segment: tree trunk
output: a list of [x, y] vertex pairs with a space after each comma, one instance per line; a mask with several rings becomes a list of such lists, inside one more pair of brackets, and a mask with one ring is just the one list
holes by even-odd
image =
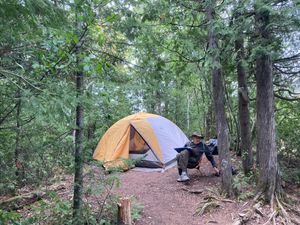
[[251, 171], [253, 164], [253, 156], [251, 144], [251, 132], [250, 125], [249, 104], [248, 91], [247, 82], [247, 78], [245, 69], [243, 65], [244, 53], [244, 43], [243, 38], [238, 38], [235, 42], [235, 49], [237, 53], [237, 61], [238, 59], [237, 68], [238, 92], [239, 117], [239, 128], [241, 139], [240, 150], [241, 148], [243, 167], [244, 173], [247, 174]]
[[208, 32], [209, 40], [209, 50], [211, 54], [212, 64], [213, 87], [213, 91], [214, 103], [216, 115], [216, 124], [218, 139], [218, 145], [222, 174], [221, 172], [222, 182], [222, 187], [225, 192], [229, 197], [233, 197], [232, 179], [231, 162], [229, 150], [229, 142], [228, 137], [229, 133], [228, 126], [226, 119], [225, 110], [225, 97], [220, 61], [219, 50], [217, 44], [218, 40], [217, 39], [216, 33], [214, 30], [214, 8], [216, 4], [216, 0], [214, 0], [206, 7], [207, 16], [209, 24], [209, 34]]
[[190, 97], [188, 93], [187, 96], [187, 106], [186, 117], [187, 127], [187, 131], [191, 130], [190, 129]]
[[19, 87], [18, 86], [16, 93], [15, 98], [16, 96], [16, 131], [15, 150], [15, 162], [16, 170], [15, 174], [16, 176], [17, 186], [19, 189], [22, 185], [24, 176], [24, 167], [22, 162], [20, 158], [21, 156], [20, 136], [21, 134], [21, 120], [20, 116], [21, 112], [21, 91]]
[[[76, 120], [75, 143], [75, 167], [74, 186], [74, 190], [73, 207], [74, 211], [73, 212], [73, 217], [76, 219], [73, 221], [78, 221], [76, 218], [80, 217], [80, 211], [82, 200], [82, 194], [83, 176], [82, 172], [83, 168], [83, 145], [84, 131], [83, 127], [84, 117], [84, 111], [82, 103], [79, 100], [76, 107]], [[77, 97], [77, 101], [83, 94], [83, 73], [84, 72], [81, 71], [77, 72], [76, 81]], [[77, 222], [74, 223], [77, 224]]]
[[119, 203], [118, 204], [118, 220], [117, 224], [120, 225], [130, 225], [132, 224], [131, 213], [131, 199], [127, 197], [125, 198], [121, 198]]
[[[84, 145], [83, 147], [84, 131], [84, 111], [83, 104], [81, 100], [83, 95], [84, 79], [84, 75], [82, 70], [80, 67], [79, 52], [81, 51], [78, 43], [75, 49], [77, 70], [75, 74], [76, 85], [76, 89], [77, 93], [76, 96], [77, 100], [76, 113], [76, 120], [75, 143], [75, 169], [74, 184], [73, 207], [73, 224], [82, 224], [80, 219], [81, 219], [80, 213], [82, 201], [83, 177], [83, 151]], [[77, 20], [77, 31], [82, 28]]]
[[207, 112], [205, 117], [205, 121], [206, 133], [205, 135], [208, 139], [212, 137], [212, 122], [213, 106], [211, 102], [207, 105], [208, 107]]
[[[277, 155], [276, 148], [275, 131], [273, 86], [272, 65], [272, 61], [270, 53], [265, 50], [256, 57], [256, 72], [257, 94], [256, 98], [257, 116], [257, 148], [259, 172], [258, 191], [262, 192], [265, 196], [266, 201], [272, 203], [274, 195], [281, 192], [280, 179], [278, 172]], [[267, 9], [263, 10], [256, 10], [255, 20], [258, 37], [265, 44], [270, 43], [270, 30], [269, 28], [270, 22], [269, 18], [271, 13]]]

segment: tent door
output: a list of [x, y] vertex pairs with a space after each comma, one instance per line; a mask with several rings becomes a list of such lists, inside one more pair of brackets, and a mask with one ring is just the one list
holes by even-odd
[[137, 161], [136, 166], [141, 167], [156, 168], [160, 168], [164, 166], [162, 164], [155, 155], [152, 150], [143, 138], [137, 131], [134, 127], [130, 126], [130, 132], [129, 153], [129, 158], [133, 159]]

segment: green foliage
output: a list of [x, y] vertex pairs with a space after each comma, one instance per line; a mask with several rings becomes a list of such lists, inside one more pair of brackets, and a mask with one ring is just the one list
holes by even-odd
[[[284, 181], [288, 183], [297, 184], [299, 185], [300, 183], [300, 170], [298, 164], [299, 166], [299, 158], [295, 158], [291, 157], [291, 155], [288, 156], [283, 154], [280, 154], [279, 157], [280, 169], [281, 175]], [[293, 154], [292, 155], [293, 157]]]
[[15, 212], [11, 211], [13, 212], [8, 212], [0, 209], [0, 224], [7, 225], [17, 225], [21, 223], [18, 222], [21, 216], [19, 213]]
[[142, 210], [144, 207], [141, 203], [138, 202], [136, 198], [132, 197], [131, 200], [132, 198], [132, 202], [131, 217], [133, 222], [134, 222], [141, 218], [141, 214]]
[[47, 200], [42, 200], [37, 203], [32, 209], [32, 213], [33, 212], [31, 217], [25, 219], [24, 223], [26, 224], [35, 223], [40, 223], [42, 220], [44, 223], [51, 224], [72, 224], [72, 202], [70, 201], [64, 200], [59, 197], [56, 192], [53, 192], [49, 194], [49, 199]]
[[[99, 167], [98, 169], [93, 166], [89, 166], [85, 168], [85, 177], [87, 180], [84, 190], [84, 194], [83, 206], [80, 211], [81, 217], [80, 223], [85, 224], [92, 224], [96, 225], [103, 224], [116, 224], [119, 197], [112, 193], [112, 187], [120, 187], [120, 179], [117, 173], [106, 175], [101, 170], [99, 175]], [[37, 224], [72, 224], [72, 201], [65, 197], [68, 196], [60, 196], [55, 192], [49, 192], [46, 198], [39, 201], [32, 206], [28, 206], [31, 212], [29, 217], [23, 218], [20, 213], [12, 212], [0, 211], [0, 223], [5, 225], [8, 224], [18, 224], [22, 225]], [[143, 207], [136, 199], [132, 197], [132, 220], [135, 221], [140, 218], [140, 214]], [[96, 174], [95, 169], [98, 171]]]
[[[0, 193], [17, 192], [22, 185], [39, 185], [50, 180], [60, 171], [74, 173], [74, 138], [76, 106], [79, 101], [85, 108], [84, 119], [84, 161], [91, 163], [93, 152], [100, 138], [111, 125], [120, 119], [134, 112], [145, 111], [162, 115], [173, 121], [188, 134], [197, 129], [208, 135], [215, 135], [215, 124], [210, 67], [222, 68], [226, 90], [226, 107], [230, 133], [233, 141], [238, 133], [236, 117], [238, 109], [236, 72], [237, 58], [233, 42], [242, 36], [245, 41], [245, 58], [243, 62], [247, 72], [251, 99], [255, 99], [255, 85], [254, 78], [255, 58], [259, 55], [268, 54], [272, 56], [273, 64], [275, 92], [287, 98], [299, 96], [296, 84], [299, 71], [299, 57], [297, 52], [299, 44], [299, 1], [287, 1], [279, 5], [274, 1], [235, 1], [221, 2], [216, 9], [216, 19], [213, 25], [219, 39], [220, 65], [213, 65], [207, 51], [208, 26], [204, 11], [209, 1], [190, 1], [183, 3], [179, 1], [102, 1], [98, 0], [80, 1], [16, 0], [6, 1], [0, 0], [0, 57], [0, 140]], [[299, 171], [296, 164], [286, 165], [284, 161], [293, 162], [299, 158], [300, 134], [299, 120], [300, 108], [299, 101], [287, 101], [276, 99], [276, 126], [278, 153], [282, 166], [284, 180], [299, 183]], [[71, 218], [71, 202], [65, 202], [57, 196], [52, 196], [50, 200], [42, 203], [36, 208], [36, 219], [41, 221], [51, 210], [53, 223], [65, 223], [64, 218]], [[103, 210], [97, 214], [87, 202], [82, 211], [84, 222], [105, 224], [112, 223], [109, 218], [114, 218], [115, 198], [110, 202], [99, 201]], [[255, 19], [252, 10], [270, 14], [269, 41], [256, 36]], [[244, 191], [253, 179], [239, 174], [235, 179], [234, 184], [240, 199], [250, 198], [252, 191]], [[106, 191], [106, 185], [119, 185], [118, 179], [111, 176], [94, 184], [94, 188], [88, 187], [87, 194]], [[74, 80], [74, 76], [79, 70], [83, 70], [85, 79], [83, 96], [77, 98]], [[1, 211], [1, 223], [14, 223], [20, 217], [16, 214]], [[250, 101], [250, 111], [251, 119], [255, 125], [255, 101]], [[129, 169], [136, 164], [136, 160], [129, 160], [125, 162]], [[20, 100], [20, 109], [18, 115], [17, 104]], [[76, 20], [81, 26], [74, 27]], [[76, 53], [76, 48], [80, 48], [80, 54]], [[138, 217], [138, 212], [134, 213], [133, 217]], [[120, 171], [120, 167], [113, 170]]]
[[238, 173], [233, 179], [233, 187], [236, 193], [239, 200], [244, 201], [252, 197], [254, 197], [255, 193], [255, 178], [252, 172], [248, 175], [244, 175], [243, 173]]
[[[1, 103], [3, 107], [0, 111], [0, 157], [1, 174], [0, 181], [0, 193], [13, 192], [17, 187], [27, 184], [37, 185], [48, 180], [59, 170], [74, 172], [73, 158], [75, 119], [75, 108], [78, 100], [82, 102], [86, 110], [85, 116], [86, 132], [87, 138], [85, 142], [85, 159], [89, 161], [99, 138], [113, 122], [131, 113], [131, 105], [125, 95], [128, 95], [126, 83], [127, 79], [125, 74], [120, 80], [116, 62], [101, 52], [113, 50], [107, 43], [110, 37], [98, 23], [94, 11], [106, 2], [93, 1], [89, 3], [85, 1], [78, 10], [85, 11], [79, 19], [88, 24], [85, 39], [86, 45], [82, 46], [80, 57], [81, 63], [79, 67], [84, 69], [86, 78], [86, 89], [82, 98], [77, 99], [74, 84], [72, 77], [77, 70], [74, 51], [75, 45], [80, 42], [80, 38], [75, 31], [73, 25], [75, 10], [70, 2], [66, 1], [55, 4], [46, 0], [32, 1], [27, 0], [23, 3], [16, 1], [6, 3], [1, 1], [1, 16], [3, 20], [2, 27], [11, 33], [2, 32], [0, 37], [1, 43], [0, 47], [1, 61], [0, 73], [1, 77], [0, 81]], [[15, 106], [16, 102], [15, 94], [20, 89], [21, 97], [20, 114], [17, 119]], [[22, 183], [17, 182], [16, 166], [15, 161], [19, 163], [18, 175]], [[16, 132], [16, 120], [20, 121], [20, 133]], [[18, 21], [24, 17], [18, 27], [10, 25]], [[18, 161], [15, 157], [16, 148], [20, 149]], [[103, 22], [106, 22], [106, 14], [99, 13], [103, 16]], [[108, 18], [108, 23], [115, 22]], [[79, 32], [84, 34], [84, 29]], [[18, 147], [15, 145], [18, 139]]]

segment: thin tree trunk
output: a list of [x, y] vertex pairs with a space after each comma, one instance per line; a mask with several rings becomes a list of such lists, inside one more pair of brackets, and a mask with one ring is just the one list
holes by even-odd
[[[230, 97], [226, 85], [224, 77], [223, 76], [224, 88], [225, 94], [229, 111], [230, 112], [230, 116], [233, 117], [229, 120], [230, 122], [229, 133], [230, 133], [234, 134], [235, 132], [234, 127], [236, 130], [236, 141], [235, 139], [233, 144], [231, 141], [231, 143], [236, 151], [238, 156], [240, 156], [239, 149], [239, 141], [240, 137], [239, 124], [237, 120], [236, 116], [234, 112], [234, 110], [230, 101]], [[230, 144], [230, 139], [229, 142]]]
[[[198, 94], [198, 91], [195, 89], [193, 89], [194, 94], [197, 107], [197, 112], [200, 116], [200, 102]], [[205, 127], [205, 124], [202, 125], [204, 126], [201, 125], [201, 121], [199, 119], [199, 128], [202, 127]]]
[[[73, 224], [77, 224], [76, 220], [79, 222], [76, 218], [79, 218], [82, 201], [82, 194], [83, 176], [82, 172], [83, 168], [83, 148], [84, 128], [83, 130], [84, 124], [84, 111], [82, 103], [79, 100], [76, 107], [76, 120], [75, 143], [75, 167], [74, 188], [73, 209], [74, 209], [73, 214], [74, 219], [75, 223]], [[83, 72], [82, 71], [78, 72], [77, 71], [76, 79], [77, 99], [79, 99], [83, 94]]]
[[228, 126], [226, 119], [225, 108], [225, 97], [220, 61], [219, 50], [217, 44], [218, 40], [216, 34], [214, 30], [214, 8], [216, 4], [216, 0], [212, 0], [210, 5], [209, 3], [206, 9], [209, 26], [209, 50], [212, 56], [212, 65], [213, 87], [213, 91], [214, 103], [216, 114], [216, 124], [218, 139], [218, 143], [219, 153], [221, 162], [221, 166], [222, 174], [221, 172], [222, 182], [222, 187], [225, 192], [229, 197], [233, 197], [232, 179], [231, 162], [229, 150], [229, 142], [228, 137], [229, 133]]
[[19, 87], [18, 86], [16, 93], [15, 98], [16, 96], [16, 131], [15, 150], [15, 159], [16, 173], [15, 171], [16, 176], [17, 186], [20, 188], [22, 185], [23, 175], [23, 165], [20, 159], [21, 149], [20, 143], [21, 125], [21, 121], [20, 117], [21, 111], [21, 91]]
[[244, 43], [243, 38], [238, 38], [235, 42], [235, 50], [237, 53], [237, 61], [238, 59], [237, 68], [238, 91], [239, 119], [239, 127], [241, 138], [241, 142], [240, 147], [242, 155], [243, 169], [245, 174], [248, 174], [251, 170], [253, 166], [253, 156], [251, 144], [251, 133], [250, 124], [249, 105], [248, 90], [246, 78], [247, 78], [245, 69], [243, 65], [244, 53]]
[[187, 129], [189, 132], [190, 128], [190, 98], [188, 93], [187, 96], [187, 109], [186, 113], [187, 125]]
[[[77, 44], [75, 51], [77, 59], [76, 60], [77, 70], [75, 74], [76, 85], [76, 89], [77, 93], [76, 96], [77, 100], [76, 113], [76, 120], [75, 143], [75, 168], [74, 185], [73, 208], [73, 224], [82, 224], [81, 220], [81, 211], [80, 213], [82, 202], [83, 176], [83, 151], [84, 145], [83, 147], [84, 131], [84, 109], [82, 104], [81, 99], [83, 95], [84, 79], [84, 75], [82, 70], [79, 65], [80, 63], [79, 56], [80, 48]], [[81, 28], [80, 23], [77, 21], [76, 27], [79, 31]]]
[[[202, 122], [202, 124], [200, 120], [199, 121], [199, 128], [204, 127], [205, 129], [205, 137], [208, 138], [210, 137], [210, 132], [211, 128], [210, 124], [211, 123], [207, 124], [207, 117], [211, 115], [212, 114], [208, 114], [210, 113], [205, 111], [207, 111], [206, 109], [204, 112], [204, 118]], [[208, 105], [208, 107], [211, 107], [211, 103], [207, 104], [206, 103], [207, 99], [206, 101], [206, 94], [204, 94], [204, 92], [202, 82], [200, 82], [199, 87], [201, 88], [199, 88], [201, 95], [200, 97], [202, 101], [203, 105]], [[200, 108], [198, 103], [198, 114], [200, 114]], [[212, 108], [208, 108], [208, 112], [210, 109]]]
[[[257, 94], [256, 98], [257, 116], [257, 147], [259, 171], [258, 191], [263, 192], [265, 196], [266, 201], [273, 203], [274, 195], [281, 192], [280, 179], [278, 172], [277, 154], [276, 149], [275, 131], [274, 108], [273, 83], [272, 66], [272, 61], [270, 53], [265, 51], [256, 56], [256, 72]], [[259, 37], [263, 43], [267, 43], [271, 40], [269, 27], [270, 23], [270, 13], [266, 8], [263, 12], [262, 9], [256, 11], [255, 19], [257, 32]]]
[[212, 122], [213, 106], [211, 102], [207, 105], [208, 107], [207, 112], [205, 118], [206, 134], [205, 133], [206, 137], [207, 138], [211, 138], [212, 136]]

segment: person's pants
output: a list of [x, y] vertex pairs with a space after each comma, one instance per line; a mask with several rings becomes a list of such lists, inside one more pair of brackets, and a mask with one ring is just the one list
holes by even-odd
[[199, 159], [193, 158], [195, 157], [190, 157], [188, 149], [183, 151], [176, 155], [178, 170], [179, 168], [179, 171], [180, 175], [182, 171], [187, 172], [187, 168], [195, 168], [198, 164]]
[[[198, 165], [199, 159], [194, 158], [189, 156], [189, 151], [187, 150], [185, 150], [176, 155], [178, 170], [179, 168], [179, 173], [181, 173], [181, 171], [187, 172], [187, 168], [194, 168]], [[209, 152], [205, 152], [205, 154], [208, 160], [209, 160], [213, 167], [217, 167], [216, 163], [211, 153]], [[201, 158], [201, 157], [203, 153], [201, 153], [199, 158]]]
[[185, 172], [187, 171], [187, 167], [189, 158], [189, 154], [188, 150], [185, 150], [177, 154], [176, 158], [177, 160], [177, 164], [179, 171], [183, 171]]

